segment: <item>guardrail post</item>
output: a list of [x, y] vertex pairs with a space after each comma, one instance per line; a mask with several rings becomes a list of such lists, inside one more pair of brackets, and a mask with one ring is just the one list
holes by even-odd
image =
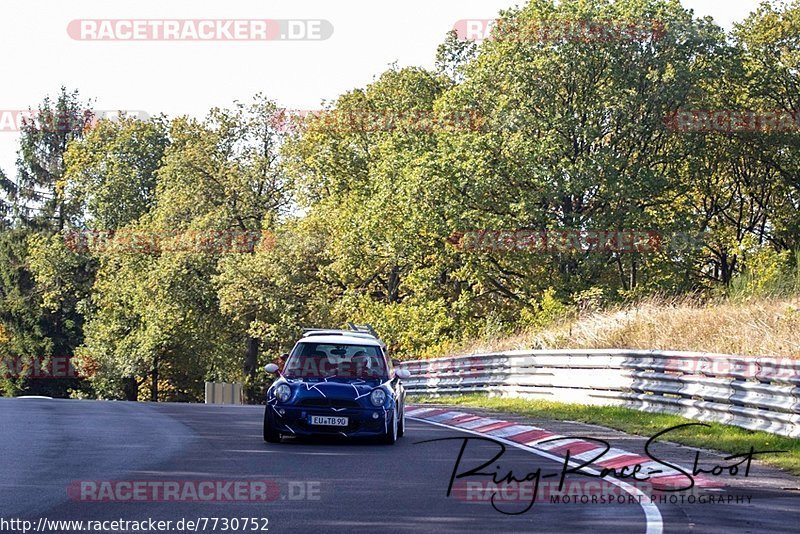
[[205, 404], [214, 404], [214, 382], [205, 382]]

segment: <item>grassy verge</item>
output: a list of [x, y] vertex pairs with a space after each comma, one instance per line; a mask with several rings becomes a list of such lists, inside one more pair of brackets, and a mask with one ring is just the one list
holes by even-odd
[[434, 350], [428, 357], [448, 356], [520, 349], [601, 348], [652, 349], [698, 351], [749, 356], [764, 356], [800, 358], [800, 296], [779, 298], [755, 298], [748, 300], [697, 301], [689, 297], [670, 299], [651, 298], [634, 304], [575, 316], [567, 316], [545, 327], [526, 330], [509, 337], [493, 334], [484, 339], [478, 339], [441, 347], [438, 353]]
[[[596, 424], [634, 434], [649, 437], [666, 428], [694, 421], [678, 416], [648, 413], [620, 407], [604, 407], [557, 403], [547, 401], [500, 398], [476, 394], [443, 398], [415, 397], [410, 400], [415, 403], [443, 403], [449, 405], [480, 408], [494, 411], [512, 413], [539, 419], [567, 420]], [[668, 441], [716, 450], [732, 454], [746, 452], [753, 446], [757, 450], [786, 450], [788, 453], [766, 455], [759, 457], [762, 462], [788, 471], [795, 475], [800, 475], [800, 440], [757, 431], [752, 431], [728, 425], [709, 423], [710, 427], [693, 427], [670, 432]]]

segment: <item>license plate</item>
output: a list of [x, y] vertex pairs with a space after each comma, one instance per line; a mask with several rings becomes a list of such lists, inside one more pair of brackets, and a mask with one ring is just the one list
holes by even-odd
[[329, 426], [339, 426], [344, 427], [348, 426], [348, 422], [349, 422], [347, 417], [325, 416], [310, 416], [310, 425]]

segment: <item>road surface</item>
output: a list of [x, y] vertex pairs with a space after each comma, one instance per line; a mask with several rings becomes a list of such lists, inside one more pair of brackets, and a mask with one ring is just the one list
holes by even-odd
[[[107, 532], [133, 532], [122, 521], [170, 521], [170, 532], [189, 531], [185, 521], [199, 521], [198, 532], [222, 532], [223, 518], [228, 519], [228, 531], [311, 532], [660, 532], [796, 532], [800, 521], [800, 496], [797, 479], [756, 465], [749, 477], [714, 495], [750, 496], [749, 502], [715, 504], [655, 503], [656, 518], [641, 504], [575, 504], [536, 502], [526, 513], [507, 515], [525, 508], [526, 499], [501, 503], [496, 511], [481, 492], [446, 494], [466, 432], [421, 421], [408, 420], [406, 434], [395, 446], [330, 440], [265, 444], [261, 438], [263, 407], [0, 398], [0, 521], [24, 520], [46, 532], [71, 532], [79, 530], [53, 527], [52, 520], [105, 521], [106, 529], [82, 531]], [[512, 447], [502, 456], [503, 473], [512, 468], [518, 478], [538, 468], [555, 473], [564, 467], [557, 461]], [[493, 455], [495, 444], [471, 440], [460, 465], [476, 466]], [[165, 500], [163, 493], [170, 483], [181, 490]], [[539, 422], [564, 433], [565, 422]], [[636, 445], [636, 439], [615, 433], [616, 441]], [[150, 488], [133, 495], [133, 484], [146, 485]], [[207, 492], [194, 499], [188, 487]], [[239, 518], [240, 524], [233, 530], [232, 518]], [[237, 482], [246, 489], [236, 495]], [[9, 522], [2, 531], [13, 532]], [[259, 519], [244, 525], [244, 518]], [[175, 527], [183, 519], [182, 530]]]

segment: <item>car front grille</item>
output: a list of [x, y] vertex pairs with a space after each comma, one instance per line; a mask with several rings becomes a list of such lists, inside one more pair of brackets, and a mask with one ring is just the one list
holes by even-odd
[[353, 400], [341, 399], [317, 398], [301, 399], [297, 404], [298, 406], [307, 407], [349, 408], [356, 408], [360, 407], [359, 403]]

